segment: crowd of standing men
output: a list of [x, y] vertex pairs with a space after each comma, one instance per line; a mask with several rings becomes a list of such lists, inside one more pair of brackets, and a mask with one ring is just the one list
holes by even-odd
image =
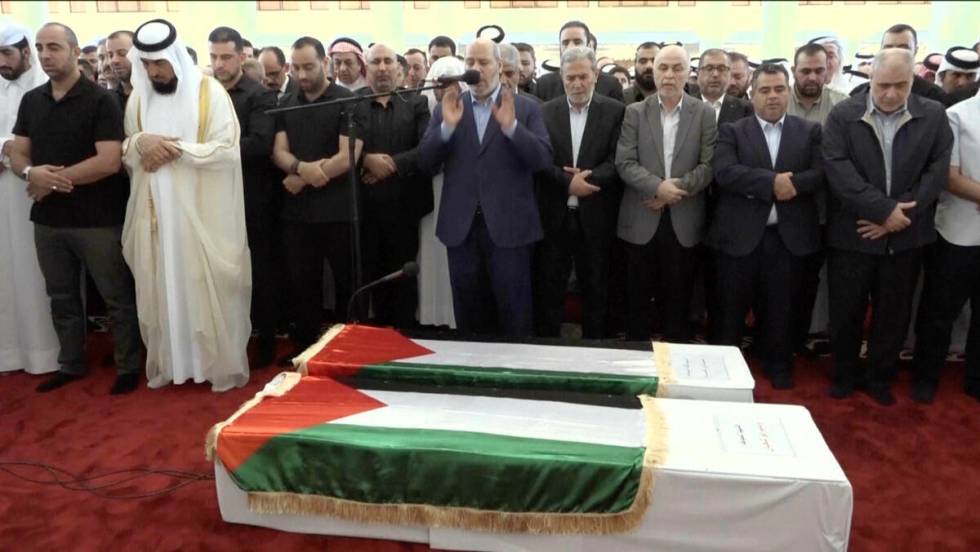
[[[840, 43], [822, 36], [796, 49], [792, 61], [752, 64], [741, 54], [714, 49], [701, 52], [695, 68], [681, 45], [645, 42], [636, 49], [634, 73], [600, 69], [595, 37], [584, 22], [570, 21], [559, 30], [560, 67], [537, 78], [533, 47], [476, 38], [461, 54], [446, 36], [400, 55], [385, 44], [338, 38], [328, 47], [312, 36], [296, 39], [288, 56], [274, 45], [257, 51], [233, 29], [220, 26], [209, 35], [209, 67], [203, 73], [168, 21], [153, 20], [133, 32], [119, 30], [84, 55], [70, 27], [49, 22], [32, 37], [16, 25], [0, 28], [0, 96], [5, 97], [3, 193], [12, 223], [3, 243], [18, 269], [1, 298], [16, 308], [0, 317], [1, 369], [60, 370], [38, 388], [47, 392], [84, 376], [85, 321], [79, 284], [83, 266], [105, 300], [112, 325], [119, 373], [113, 393], [135, 389], [143, 343], [150, 385], [208, 380], [217, 391], [243, 385], [249, 376], [245, 348], [250, 332], [257, 334], [253, 367], [275, 361], [275, 334], [288, 322], [293, 356], [315, 342], [325, 319], [343, 322], [358, 267], [352, 265], [352, 224], [358, 219], [364, 283], [419, 259], [420, 277], [377, 288], [358, 315], [392, 327], [453, 326], [464, 334], [498, 334], [513, 338], [558, 336], [572, 269], [582, 297], [583, 337], [648, 340], [654, 331], [677, 343], [693, 339], [693, 319], [705, 310], [709, 342], [739, 345], [750, 311], [755, 318], [755, 353], [776, 389], [793, 387], [792, 365], [806, 338], [825, 262], [834, 368], [831, 395], [841, 399], [862, 388], [881, 404], [894, 403], [890, 387], [913, 311], [913, 293], [923, 266], [926, 282], [917, 314], [913, 399], [931, 403], [949, 345], [952, 323], [968, 299], [980, 305], [980, 99], [977, 95], [978, 52], [952, 47], [934, 69], [936, 85], [917, 74], [915, 29], [905, 24], [888, 28], [863, 77], [843, 72]], [[966, 392], [980, 401], [980, 320], [975, 317], [968, 332]], [[479, 82], [424, 89], [432, 80], [476, 70]], [[859, 359], [869, 305], [872, 313], [866, 364]], [[352, 209], [351, 170], [358, 174], [359, 216]]]

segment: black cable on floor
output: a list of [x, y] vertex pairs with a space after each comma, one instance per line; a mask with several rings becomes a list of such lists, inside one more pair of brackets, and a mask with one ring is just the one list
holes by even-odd
[[[89, 476], [76, 475], [66, 470], [44, 463], [28, 461], [0, 461], [0, 471], [22, 480], [43, 485], [56, 485], [68, 490], [87, 492], [100, 497], [112, 499], [144, 499], [171, 493], [183, 487], [196, 482], [214, 480], [214, 475], [207, 473], [198, 473], [169, 469], [133, 468], [113, 471], [97, 475]], [[153, 491], [138, 493], [112, 492], [114, 487], [150, 476], [162, 476], [170, 478], [176, 482]], [[17, 472], [16, 468], [29, 468], [47, 473], [48, 477], [42, 478], [28, 476]], [[119, 476], [126, 476], [116, 479], [110, 479]]]

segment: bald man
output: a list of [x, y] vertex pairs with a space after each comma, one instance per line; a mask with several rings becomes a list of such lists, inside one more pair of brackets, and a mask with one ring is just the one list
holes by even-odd
[[443, 165], [445, 174], [436, 232], [437, 236], [447, 246], [455, 316], [458, 328], [465, 333], [504, 333], [510, 336], [530, 336], [532, 329], [531, 283], [531, 247], [543, 236], [534, 191], [533, 173], [551, 167], [552, 149], [540, 109], [536, 103], [501, 85], [502, 62], [499, 48], [491, 41], [479, 38], [467, 47], [465, 62], [466, 69], [480, 71], [481, 81], [462, 94], [456, 86], [449, 87], [434, 113], [419, 152], [423, 165], [431, 170]]
[[619, 211], [617, 235], [627, 243], [627, 288], [628, 306], [627, 335], [630, 340], [648, 340], [651, 334], [650, 308], [652, 295], [657, 298], [666, 340], [676, 342], [688, 341], [691, 335], [689, 317], [698, 248], [705, 231], [705, 191], [712, 179], [711, 159], [717, 137], [716, 114], [710, 105], [684, 93], [684, 85], [690, 70], [688, 55], [682, 47], [671, 45], [659, 50], [653, 63], [657, 93], [627, 107], [616, 155], [616, 166], [625, 188]]
[[[366, 87], [359, 94], [390, 94], [359, 102], [357, 107], [367, 125], [360, 136], [364, 143], [361, 174], [362, 194], [362, 245], [365, 281], [372, 281], [401, 268], [407, 261], [415, 261], [418, 249], [418, 227], [420, 218], [432, 209], [431, 176], [419, 168], [417, 148], [428, 125], [430, 117], [427, 99], [419, 94], [391, 94], [396, 88], [396, 73], [400, 70], [396, 52], [386, 44], [375, 44], [367, 51]], [[377, 288], [373, 293], [373, 307], [376, 323], [404, 328], [414, 325], [417, 302], [417, 286], [414, 280], [404, 279], [390, 285]]]
[[[937, 198], [947, 184], [953, 138], [943, 104], [912, 93], [914, 58], [911, 50], [900, 48], [884, 48], [874, 58], [869, 92], [858, 94], [834, 106], [824, 125], [823, 153], [830, 192], [827, 221], [829, 301], [834, 369], [831, 397], [847, 398], [857, 387], [863, 387], [881, 406], [895, 404], [889, 387], [896, 372], [898, 357], [908, 327], [913, 293], [921, 264], [923, 247], [937, 239], [933, 219]], [[859, 361], [865, 315], [870, 302], [873, 314], [868, 345], [868, 370], [864, 370]]]

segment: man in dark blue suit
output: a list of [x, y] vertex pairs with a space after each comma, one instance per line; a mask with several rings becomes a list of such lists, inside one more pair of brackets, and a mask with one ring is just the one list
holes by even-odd
[[478, 39], [468, 47], [465, 59], [466, 68], [481, 72], [481, 81], [461, 95], [457, 86], [451, 86], [436, 109], [418, 151], [421, 165], [432, 170], [443, 164], [445, 177], [435, 233], [447, 247], [456, 322], [462, 333], [486, 333], [501, 329], [507, 336], [528, 336], [532, 334], [531, 264], [532, 244], [543, 237], [535, 198], [532, 174], [550, 167], [553, 153], [538, 104], [514, 93], [500, 82], [501, 62], [498, 46], [490, 40]]
[[822, 247], [815, 195], [825, 184], [821, 162], [820, 125], [786, 114], [790, 93], [788, 71], [778, 64], [762, 64], [753, 75], [751, 96], [755, 115], [721, 126], [712, 162], [718, 193], [715, 215], [705, 241], [714, 253], [718, 319], [715, 327], [718, 344], [739, 345], [746, 313], [752, 308], [759, 326], [757, 350], [775, 389], [787, 389], [793, 386], [791, 370], [794, 351], [795, 308], [792, 302], [802, 281], [806, 257]]

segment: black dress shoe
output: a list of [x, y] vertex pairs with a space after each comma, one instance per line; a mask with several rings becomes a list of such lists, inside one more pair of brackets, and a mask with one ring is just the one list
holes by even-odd
[[865, 391], [874, 401], [883, 406], [890, 406], [894, 405], [896, 401], [890, 389], [890, 386], [886, 384], [869, 384]]
[[110, 390], [110, 395], [114, 395], [127, 394], [135, 390], [138, 386], [139, 374], [135, 373], [127, 373], [125, 374], [118, 374], [114, 383]]
[[932, 404], [933, 402], [936, 390], [936, 386], [929, 382], [918, 381], [920, 382], [913, 382], [911, 396], [914, 402], [924, 404]]
[[792, 376], [789, 370], [785, 368], [773, 368], [770, 372], [771, 383], [773, 388], [779, 390], [786, 390], [793, 389], [795, 386]]
[[63, 386], [81, 379], [81, 376], [72, 375], [60, 372], [57, 372], [36, 387], [36, 392], [48, 392], [59, 388]]
[[854, 384], [850, 382], [834, 382], [831, 386], [829, 394], [831, 398], [838, 399], [843, 399], [852, 395], [855, 390]]

